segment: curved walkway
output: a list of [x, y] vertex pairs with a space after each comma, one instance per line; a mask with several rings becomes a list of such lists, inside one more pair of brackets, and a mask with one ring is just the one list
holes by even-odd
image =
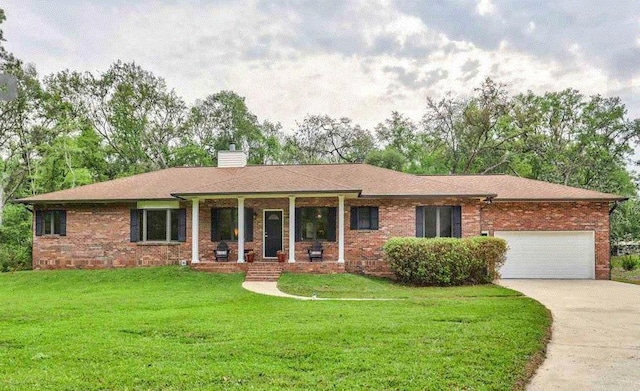
[[272, 296], [289, 298], [301, 300], [317, 300], [350, 301], [379, 301], [400, 300], [404, 299], [393, 299], [361, 298], [323, 298], [307, 297], [288, 294], [279, 290], [277, 286], [277, 282], [245, 281], [242, 285], [243, 288], [249, 291], [260, 294]]
[[553, 314], [552, 338], [547, 347], [546, 359], [531, 380], [527, 390], [531, 391], [544, 390], [638, 390], [640, 383], [640, 285], [627, 284], [613, 281], [579, 280], [500, 280], [498, 284], [518, 291], [544, 304]]

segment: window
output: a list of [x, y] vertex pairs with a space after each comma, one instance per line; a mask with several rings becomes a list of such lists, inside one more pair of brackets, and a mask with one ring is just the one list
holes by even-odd
[[350, 230], [378, 230], [378, 207], [351, 207], [351, 219]]
[[[238, 208], [213, 208], [211, 215], [211, 240], [215, 242], [220, 241], [234, 241], [238, 239]], [[244, 236], [245, 242], [249, 242], [253, 241], [253, 208], [245, 208], [245, 224], [245, 234]]]
[[213, 217], [212, 225], [216, 225], [214, 230], [218, 233], [215, 241], [228, 240], [237, 240], [238, 237], [237, 208], [218, 208], [216, 217]]
[[308, 207], [304, 208], [296, 208], [296, 241], [315, 241], [317, 240], [336, 241], [336, 208], [322, 207]]
[[66, 211], [62, 210], [40, 210], [36, 212], [36, 236], [49, 235], [55, 235], [66, 236]]
[[416, 236], [429, 238], [440, 237], [461, 237], [461, 206], [428, 206], [426, 207], [417, 207], [416, 212]]
[[131, 241], [136, 242], [140, 241], [145, 242], [155, 242], [186, 241], [186, 209], [134, 209], [131, 213]]

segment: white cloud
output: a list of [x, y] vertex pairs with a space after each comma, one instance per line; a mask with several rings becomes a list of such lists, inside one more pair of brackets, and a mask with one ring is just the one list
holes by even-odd
[[527, 26], [524, 31], [528, 34], [532, 34], [535, 30], [536, 29], [536, 25], [534, 21], [530, 21], [527, 25]]
[[482, 16], [491, 15], [495, 13], [496, 9], [496, 7], [494, 3], [490, 0], [480, 0], [477, 4], [476, 9], [477, 13]]

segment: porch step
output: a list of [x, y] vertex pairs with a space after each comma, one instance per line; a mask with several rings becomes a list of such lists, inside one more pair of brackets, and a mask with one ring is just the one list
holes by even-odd
[[261, 263], [253, 263], [248, 265], [247, 275], [246, 273], [245, 281], [263, 281], [276, 282], [280, 276], [282, 272], [282, 266], [276, 263], [259, 262]]

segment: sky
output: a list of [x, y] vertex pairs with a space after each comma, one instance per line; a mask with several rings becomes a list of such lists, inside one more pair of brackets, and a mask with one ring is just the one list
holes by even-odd
[[1, 0], [8, 20], [2, 26], [7, 41], [4, 46], [17, 57], [34, 64], [43, 76], [65, 69], [96, 72], [105, 71], [114, 60], [133, 61], [162, 78], [189, 104], [221, 90], [232, 90], [245, 97], [248, 107], [261, 120], [279, 121], [288, 130], [308, 114], [327, 114], [334, 117], [348, 117], [362, 126], [372, 128], [396, 110], [417, 120], [424, 113], [426, 97], [441, 98], [448, 92], [461, 97], [469, 95], [487, 76], [506, 85], [511, 93], [555, 91], [571, 87], [589, 95], [620, 96], [632, 117], [640, 117], [640, 1], [613, 0], [601, 1], [542, 0], [396, 1], [297, 1], [59, 0]]

